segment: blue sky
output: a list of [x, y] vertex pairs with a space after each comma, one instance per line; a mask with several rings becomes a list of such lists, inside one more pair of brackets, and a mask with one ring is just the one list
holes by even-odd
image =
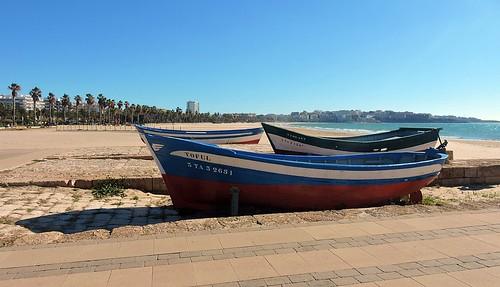
[[37, 84], [45, 93], [70, 94], [102, 93], [107, 97], [166, 108], [185, 107], [186, 100], [197, 99], [203, 112], [223, 112], [287, 113], [300, 110], [375, 109], [390, 109], [400, 111], [428, 112], [441, 115], [450, 114], [500, 120], [500, 1], [469, 1], [384, 0], [308, 1], [233, 0], [227, 1], [98, 1], [12, 0], [2, 2], [0, 59], [2, 64], [0, 78], [5, 88], [0, 93], [8, 93], [7, 87], [12, 81], [21, 84], [24, 94]]

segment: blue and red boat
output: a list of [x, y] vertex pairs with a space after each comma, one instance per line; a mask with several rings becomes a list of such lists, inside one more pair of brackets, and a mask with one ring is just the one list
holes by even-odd
[[239, 192], [239, 204], [244, 205], [260, 206], [292, 210], [314, 210], [372, 206], [413, 194], [421, 195], [420, 189], [434, 180], [439, 174], [448, 155], [431, 148], [424, 152], [393, 152], [373, 154], [364, 154], [341, 156], [307, 156], [264, 154], [221, 148], [215, 145], [201, 143], [189, 140], [145, 134], [144, 137], [160, 170], [172, 199], [174, 207], [182, 209], [213, 210], [221, 206], [228, 206], [231, 200], [231, 189], [237, 188]]
[[143, 134], [151, 134], [166, 137], [173, 137], [198, 141], [206, 143], [219, 144], [257, 144], [259, 141], [263, 133], [263, 128], [254, 128], [230, 130], [216, 130], [206, 131], [184, 130], [175, 130], [156, 128], [148, 127], [140, 125], [135, 126], [144, 141]]

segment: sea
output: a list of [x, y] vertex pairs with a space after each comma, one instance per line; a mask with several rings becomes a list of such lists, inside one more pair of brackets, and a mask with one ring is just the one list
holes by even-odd
[[441, 138], [451, 138], [477, 140], [500, 140], [500, 122], [463, 123], [342, 123], [308, 122], [302, 123], [293, 123], [293, 125], [300, 127], [312, 128], [329, 130], [350, 131], [361, 133], [369, 133], [387, 131], [393, 130], [402, 127], [423, 127], [442, 128], [440, 134]]

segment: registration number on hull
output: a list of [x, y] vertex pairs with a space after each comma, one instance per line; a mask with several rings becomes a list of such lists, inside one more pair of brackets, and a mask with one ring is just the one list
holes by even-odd
[[196, 163], [191, 162], [187, 162], [187, 167], [191, 169], [195, 169], [201, 171], [209, 172], [219, 174], [231, 176], [233, 175], [233, 173], [232, 169], [230, 169], [218, 167], [211, 165]]

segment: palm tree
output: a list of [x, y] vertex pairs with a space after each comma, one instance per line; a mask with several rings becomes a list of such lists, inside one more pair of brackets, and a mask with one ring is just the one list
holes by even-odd
[[80, 95], [76, 95], [74, 99], [75, 101], [76, 112], [77, 126], [79, 123], [79, 106], [81, 105], [82, 99]]
[[86, 101], [88, 113], [88, 121], [90, 124], [91, 114], [91, 108], [95, 103], [95, 99], [93, 95], [89, 93], [87, 94], [86, 95]]
[[16, 108], [15, 99], [17, 96], [18, 91], [22, 90], [21, 89], [21, 86], [15, 83], [13, 83], [9, 86], [8, 87], [11, 91], [13, 105], [12, 110], [13, 108], [13, 125], [16, 126]]
[[134, 124], [134, 113], [136, 109], [136, 105], [134, 104], [133, 103], [130, 107], [131, 113], [131, 124]]
[[114, 107], [115, 103], [115, 101], [110, 99], [107, 99], [106, 101], [106, 105], [108, 109], [108, 123], [111, 124], [112, 124], [111, 117], [111, 112]]
[[68, 106], [69, 108], [70, 103], [70, 99], [69, 95], [65, 94], [64, 94], [61, 100], [61, 104], [63, 108], [63, 111], [64, 123], [66, 123], [66, 110]]
[[131, 104], [127, 101], [125, 101], [124, 104], [125, 115], [124, 120], [125, 118], [125, 124], [127, 123], [128, 117], [128, 113], [130, 105]]
[[37, 87], [34, 87], [29, 93], [32, 98], [33, 102], [33, 123], [35, 124], [37, 120], [36, 117], [36, 101], [37, 103], [40, 99], [42, 95], [42, 91]]
[[106, 97], [105, 97], [101, 94], [100, 94], [97, 96], [99, 108], [99, 121], [101, 125], [102, 123], [102, 112], [103, 110], [106, 106]]
[[118, 119], [118, 124], [121, 124], [121, 114], [123, 113], [121, 113], [123, 105], [123, 103], [120, 99], [120, 102], [119, 100], [117, 104], [118, 110], [118, 115], [119, 121]]
[[54, 105], [55, 105], [56, 101], [56, 97], [53, 93], [49, 92], [48, 96], [49, 108], [49, 112], [50, 122], [53, 123], [54, 123], [53, 117], [53, 113], [52, 113]]

